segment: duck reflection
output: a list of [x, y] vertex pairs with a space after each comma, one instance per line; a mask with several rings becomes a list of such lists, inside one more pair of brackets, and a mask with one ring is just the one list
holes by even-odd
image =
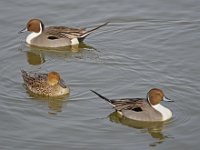
[[44, 55], [42, 53], [38, 53], [31, 51], [27, 51], [26, 55], [27, 57], [27, 62], [31, 65], [39, 65], [44, 63], [45, 61]]
[[150, 137], [154, 138], [159, 140], [155, 142], [150, 144], [150, 146], [157, 146], [155, 145], [160, 144], [165, 141], [166, 138], [168, 138], [167, 136], [163, 135], [162, 131], [167, 124], [167, 122], [144, 122], [132, 120], [127, 118], [123, 117], [116, 112], [114, 112], [109, 115], [109, 118], [111, 122], [119, 123], [126, 126], [138, 129], [145, 129], [147, 130], [142, 130], [142, 131], [147, 132], [152, 136]]
[[48, 104], [48, 106], [51, 111], [49, 111], [49, 114], [55, 114], [59, 112], [62, 112], [63, 105], [66, 104], [67, 101], [63, 99], [59, 98], [61, 99], [49, 99], [47, 100]]
[[29, 45], [26, 44], [26, 46], [32, 50], [37, 50], [37, 51], [39, 50], [44, 52], [48, 51], [61, 52], [67, 52], [65, 51], [72, 52], [78, 52], [82, 50], [83, 49], [91, 49], [95, 50], [95, 48], [82, 42], [83, 43], [77, 44], [79, 45], [74, 45], [65, 47], [51, 48], [46, 48], [40, 47]]
[[40, 96], [33, 93], [27, 90], [27, 94], [31, 97], [32, 97], [33, 100], [40, 101], [46, 103], [47, 103], [48, 107], [51, 110], [47, 113], [51, 114], [55, 114], [54, 115], [60, 112], [62, 112], [63, 105], [64, 105], [68, 102], [69, 98], [69, 95], [56, 97], [50, 97]]
[[26, 50], [27, 62], [31, 65], [39, 65], [45, 63], [46, 60], [44, 59], [47, 57], [52, 57], [55, 59], [57, 58], [67, 60], [72, 58], [81, 59], [87, 58], [91, 59], [95, 59], [99, 57], [98, 56], [96, 52], [96, 49], [90, 46], [85, 44], [86, 43], [81, 43], [78, 45], [71, 46], [69, 47], [65, 47], [65, 49], [58, 48], [56, 49], [41, 48], [33, 46], [29, 46], [29, 50], [27, 52]]

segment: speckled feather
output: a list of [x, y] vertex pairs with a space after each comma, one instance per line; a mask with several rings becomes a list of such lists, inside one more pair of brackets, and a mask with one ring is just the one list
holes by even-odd
[[27, 72], [22, 70], [22, 76], [24, 80], [24, 82], [29, 91], [30, 91], [35, 94], [45, 96], [52, 97], [63, 96], [67, 94], [69, 94], [70, 90], [68, 86], [66, 86], [63, 80], [59, 77], [61, 79], [59, 79], [57, 84], [51, 85], [49, 82], [49, 77], [51, 73], [51, 75], [57, 72], [51, 72], [47, 74], [45, 73], [27, 73]]
[[47, 96], [51, 95], [52, 89], [54, 88], [48, 84], [47, 83], [47, 74], [43, 73], [38, 74], [36, 73], [30, 74], [32, 73], [28, 73], [22, 70], [22, 76], [24, 80], [25, 84], [30, 91], [37, 94], [42, 95], [47, 95]]

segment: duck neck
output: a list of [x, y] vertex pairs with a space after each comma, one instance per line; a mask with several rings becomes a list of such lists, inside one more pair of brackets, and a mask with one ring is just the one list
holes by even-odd
[[170, 119], [172, 116], [172, 112], [167, 108], [160, 104], [155, 104], [157, 105], [151, 105], [154, 109], [161, 113], [162, 117], [163, 122], [164, 121]]
[[38, 32], [33, 32], [27, 36], [26, 41], [28, 44], [31, 44], [31, 40], [37, 37], [42, 33], [43, 29], [43, 27], [41, 23], [40, 24], [40, 32], [36, 33]]

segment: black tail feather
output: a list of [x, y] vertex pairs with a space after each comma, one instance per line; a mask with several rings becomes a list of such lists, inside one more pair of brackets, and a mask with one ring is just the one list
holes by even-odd
[[96, 27], [92, 29], [87, 31], [87, 32], [82, 35], [81, 34], [81, 39], [83, 39], [93, 32], [94, 31], [102, 27], [107, 25], [109, 22], [107, 22], [103, 24]]
[[89, 90], [98, 96], [111, 104], [112, 104], [111, 100], [105, 97], [93, 90]]

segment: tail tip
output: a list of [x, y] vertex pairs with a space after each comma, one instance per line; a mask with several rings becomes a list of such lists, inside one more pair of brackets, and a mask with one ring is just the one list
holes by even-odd
[[111, 103], [110, 99], [107, 98], [93, 90], [89, 90], [101, 98]]
[[21, 69], [22, 76], [26, 76], [27, 74], [27, 72], [25, 70]]
[[95, 91], [90, 89], [89, 90], [94, 93], [95, 93]]
[[99, 96], [100, 94], [99, 95], [96, 91], [89, 89], [91, 92]]
[[26, 71], [22, 69], [21, 68], [21, 73], [26, 73]]

